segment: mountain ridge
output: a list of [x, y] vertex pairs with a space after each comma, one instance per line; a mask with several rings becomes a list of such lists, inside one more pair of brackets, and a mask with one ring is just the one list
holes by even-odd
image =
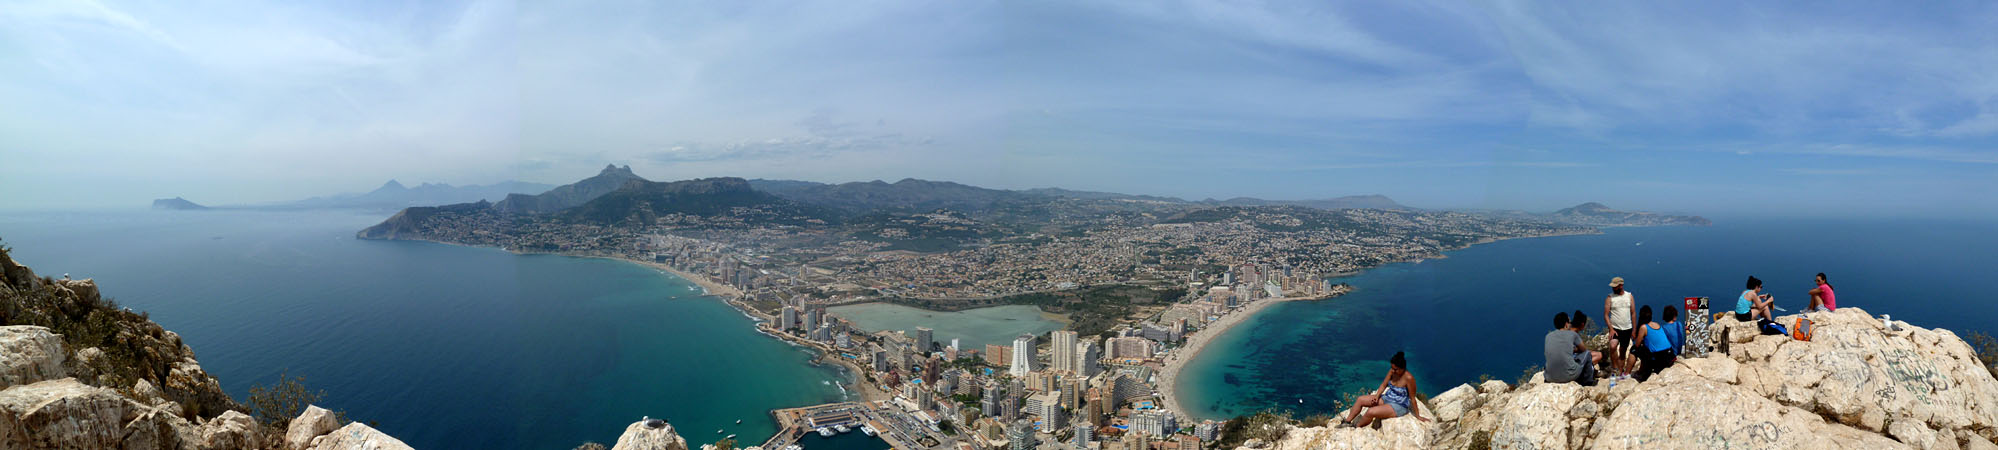
[[509, 213], [551, 213], [581, 205], [620, 188], [630, 181], [648, 181], [633, 173], [629, 165], [623, 166], [608, 165], [596, 175], [569, 184], [555, 187], [538, 194], [510, 194], [493, 205], [496, 209]]

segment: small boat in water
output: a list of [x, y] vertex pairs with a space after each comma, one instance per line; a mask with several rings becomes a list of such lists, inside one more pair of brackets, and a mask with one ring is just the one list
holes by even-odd
[[733, 439], [737, 437], [737, 435], [735, 434], [731, 434], [724, 437], [727, 439]]
[[870, 426], [872, 425], [863, 425], [860, 430], [865, 434], [869, 436], [877, 436], [877, 431]]
[[817, 429], [816, 431], [820, 436], [825, 437], [832, 437], [834, 434], [831, 429], [822, 427]]
[[722, 434], [724, 431], [723, 429], [719, 429], [714, 433], [718, 434]]
[[838, 433], [846, 433], [851, 431], [851, 429], [844, 425], [835, 425], [834, 428]]
[[735, 421], [736, 424], [740, 424], [744, 421], [739, 419]]

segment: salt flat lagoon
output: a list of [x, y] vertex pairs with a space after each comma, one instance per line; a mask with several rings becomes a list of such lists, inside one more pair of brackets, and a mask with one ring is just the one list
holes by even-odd
[[1616, 275], [1626, 278], [1640, 305], [1677, 305], [1687, 296], [1709, 296], [1715, 307], [1731, 309], [1748, 275], [1763, 279], [1779, 305], [1793, 312], [1803, 309], [1816, 272], [1828, 273], [1842, 307], [1858, 307], [1923, 326], [1947, 328], [1961, 334], [1998, 331], [1998, 297], [1981, 284], [1998, 265], [1998, 224], [1979, 222], [1879, 220], [1717, 220], [1713, 227], [1613, 228], [1602, 234], [1509, 240], [1453, 251], [1444, 259], [1388, 265], [1336, 280], [1354, 285], [1358, 291], [1333, 300], [1276, 304], [1228, 331], [1187, 364], [1174, 387], [1181, 404], [1200, 419], [1221, 419], [1272, 408], [1303, 415], [1331, 412], [1342, 394], [1374, 390], [1385, 375], [1388, 356], [1405, 350], [1422, 392], [1433, 395], [1486, 374], [1509, 382], [1520, 377], [1524, 369], [1542, 364], [1541, 342], [1555, 312], [1582, 310], [1600, 324], [1607, 281]]
[[95, 277], [104, 293], [180, 334], [203, 364], [239, 400], [251, 386], [274, 382], [281, 372], [304, 377], [308, 387], [327, 391], [321, 406], [345, 412], [419, 448], [572, 448], [588, 440], [610, 445], [629, 424], [646, 415], [667, 418], [694, 446], [737, 433], [739, 442], [756, 445], [776, 431], [766, 411], [846, 399], [838, 383], [849, 378], [835, 368], [811, 366], [809, 352], [755, 332], [750, 319], [718, 300], [702, 296], [684, 280], [636, 265], [612, 260], [533, 255], [421, 242], [355, 240], [354, 231], [381, 221], [386, 212], [134, 211], [123, 212], [0, 214], [0, 235], [17, 260], [48, 276]]
[[857, 327], [866, 331], [895, 330], [911, 331], [918, 327], [933, 328], [935, 340], [946, 346], [954, 339], [960, 339], [960, 348], [982, 350], [985, 344], [1010, 345], [1016, 337], [1022, 334], [1042, 335], [1063, 328], [1065, 324], [1050, 318], [1036, 307], [1029, 305], [1013, 305], [983, 308], [952, 312], [942, 312], [884, 303], [868, 303], [827, 308], [828, 313], [847, 319]]

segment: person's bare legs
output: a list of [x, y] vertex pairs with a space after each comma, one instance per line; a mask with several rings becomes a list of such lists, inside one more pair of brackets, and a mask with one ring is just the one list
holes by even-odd
[[1350, 414], [1346, 417], [1345, 422], [1352, 422], [1372, 407], [1381, 405], [1380, 400], [1378, 395], [1364, 395], [1356, 399], [1354, 408]]
[[1815, 311], [1823, 309], [1823, 297], [1819, 294], [1810, 294], [1809, 308], [1808, 306], [1807, 311]]
[[1390, 406], [1381, 404], [1377, 404], [1366, 409], [1365, 414], [1360, 417], [1360, 421], [1354, 424], [1355, 427], [1366, 427], [1376, 420], [1396, 417], [1394, 409]]

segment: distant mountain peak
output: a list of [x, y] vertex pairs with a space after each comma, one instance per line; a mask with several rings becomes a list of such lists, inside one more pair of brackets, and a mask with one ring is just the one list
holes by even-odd
[[1599, 202], [1587, 202], [1567, 209], [1577, 211], [1610, 211], [1614, 210]]
[[196, 210], [209, 209], [208, 207], [191, 202], [181, 197], [173, 197], [175, 198], [157, 199], [153, 201], [152, 208], [156, 209], [175, 210]]
[[393, 178], [376, 190], [378, 191], [387, 190], [403, 190], [408, 188], [394, 179]]
[[1623, 211], [1610, 208], [1598, 202], [1589, 202], [1556, 211], [1550, 215], [1557, 220], [1572, 223], [1600, 226], [1642, 226], [1665, 225], [1711, 225], [1710, 220], [1697, 216], [1682, 216], [1636, 211]]
[[512, 213], [549, 213], [580, 205], [607, 193], [623, 188], [635, 181], [647, 181], [633, 173], [629, 165], [621, 167], [612, 164], [608, 164], [600, 173], [571, 184], [556, 187], [535, 195], [511, 195], [496, 204], [495, 208]]

